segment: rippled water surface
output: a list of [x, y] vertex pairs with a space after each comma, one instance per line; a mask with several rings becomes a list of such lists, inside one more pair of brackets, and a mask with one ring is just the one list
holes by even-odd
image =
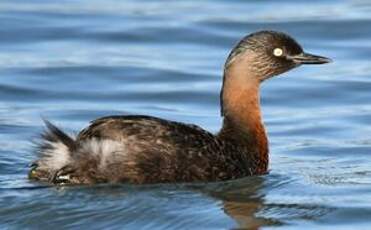
[[[256, 1], [139, 1], [93, 0], [80, 1], [1, 0], [0, 8], [0, 227], [15, 229], [33, 228], [150, 229], [224, 229], [253, 228], [312, 229], [368, 229], [371, 224], [371, 55], [371, 2], [366, 0], [340, 1]], [[178, 185], [132, 186], [127, 185], [56, 188], [30, 182], [27, 178], [28, 163], [35, 159], [31, 142], [37, 139], [42, 127], [41, 117], [45, 117], [74, 134], [96, 117], [113, 114], [146, 114], [189, 123], [195, 123], [211, 131], [217, 131], [221, 123], [218, 100], [223, 62], [232, 46], [244, 35], [260, 29], [273, 29], [287, 32], [299, 40], [307, 51], [331, 57], [336, 61], [330, 65], [302, 67], [264, 83], [262, 87], [262, 100], [265, 123], [269, 134], [271, 155], [270, 174], [262, 177], [253, 177], [225, 183]]]

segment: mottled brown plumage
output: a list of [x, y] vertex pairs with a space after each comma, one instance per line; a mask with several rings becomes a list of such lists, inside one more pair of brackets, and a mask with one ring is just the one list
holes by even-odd
[[329, 59], [304, 53], [299, 44], [289, 36], [279, 32], [267, 31], [261, 31], [243, 38], [232, 51], [226, 62], [221, 95], [222, 116], [224, 116], [223, 125], [219, 133], [215, 135], [197, 126], [170, 121], [148, 116], [113, 116], [101, 118], [92, 122], [90, 126], [80, 132], [76, 138], [70, 137], [54, 126], [47, 122], [48, 129], [43, 135], [43, 139], [38, 148], [40, 159], [33, 164], [29, 178], [59, 184], [130, 183], [142, 184], [147, 183], [196, 182], [220, 181], [239, 178], [247, 176], [263, 174], [267, 172], [269, 158], [268, 153], [268, 142], [260, 110], [259, 84], [264, 80], [289, 70], [301, 64], [320, 64], [329, 62]]

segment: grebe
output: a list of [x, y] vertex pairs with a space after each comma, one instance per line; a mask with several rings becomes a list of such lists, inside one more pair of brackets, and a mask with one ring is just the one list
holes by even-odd
[[29, 178], [54, 184], [135, 183], [133, 184], [184, 182], [207, 182], [227, 180], [267, 173], [269, 158], [268, 140], [262, 119], [260, 107], [259, 85], [265, 80], [299, 66], [303, 64], [319, 64], [330, 63], [330, 59], [323, 57], [305, 53], [300, 45], [291, 37], [281, 32], [271, 31], [259, 31], [243, 38], [233, 49], [227, 59], [224, 68], [223, 84], [220, 97], [223, 122], [221, 130], [215, 135], [197, 126], [161, 119], [156, 117], [135, 115], [103, 117], [93, 121], [75, 137], [69, 136], [50, 123], [45, 121], [47, 127], [37, 148], [41, 158], [32, 164], [29, 174]]

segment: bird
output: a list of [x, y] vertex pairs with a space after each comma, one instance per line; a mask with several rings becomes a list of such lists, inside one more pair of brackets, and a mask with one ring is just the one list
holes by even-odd
[[249, 176], [268, 174], [269, 144], [261, 113], [260, 98], [260, 85], [268, 79], [305, 64], [323, 64], [333, 62], [330, 58], [307, 53], [295, 39], [283, 32], [268, 30], [262, 30], [244, 36], [233, 48], [225, 61], [220, 96], [222, 123], [220, 130], [214, 134], [196, 125], [167, 120], [152, 116], [142, 115], [116, 115], [99, 118], [90, 122], [90, 125], [75, 136], [69, 135], [45, 119], [46, 128], [36, 146], [38, 157], [31, 165], [28, 175], [31, 180], [48, 183], [52, 185], [91, 185], [101, 183], [117, 183], [140, 184], [203, 182], [215, 182], [236, 179]]

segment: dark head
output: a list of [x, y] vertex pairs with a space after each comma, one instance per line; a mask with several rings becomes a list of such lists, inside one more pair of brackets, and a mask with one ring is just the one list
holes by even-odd
[[[252, 67], [248, 70], [253, 73], [262, 81], [271, 77], [285, 72], [302, 64], [322, 64], [331, 62], [331, 59], [311, 54], [305, 53], [300, 45], [292, 38], [284, 33], [273, 31], [259, 31], [243, 38], [231, 52], [226, 62], [225, 67], [226, 70], [232, 66], [240, 60], [244, 61], [243, 56], [247, 61], [246, 65]], [[238, 62], [243, 66], [245, 63]]]

